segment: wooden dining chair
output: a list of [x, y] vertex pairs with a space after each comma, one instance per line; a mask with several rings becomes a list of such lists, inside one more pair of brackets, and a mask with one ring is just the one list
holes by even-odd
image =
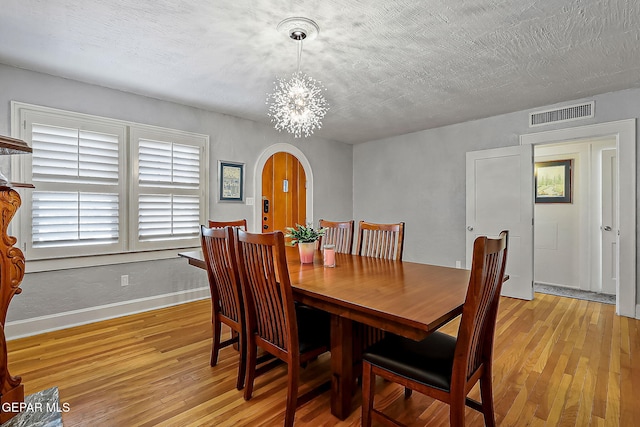
[[[358, 240], [356, 250], [357, 255], [384, 259], [397, 260], [402, 260], [404, 237], [404, 222], [392, 224], [382, 224], [359, 221]], [[357, 324], [355, 335], [359, 343], [355, 350], [355, 355], [356, 363], [354, 371], [360, 374], [361, 370], [362, 351], [366, 348], [385, 338], [385, 331], [365, 324]]]
[[[244, 306], [242, 297], [235, 253], [234, 233], [232, 227], [218, 228], [208, 228], [201, 225], [201, 244], [208, 277], [211, 295], [213, 339], [210, 366], [216, 366], [220, 349], [238, 342], [239, 358], [238, 377], [236, 386], [238, 390], [243, 388], [246, 370], [246, 335]], [[221, 326], [222, 322], [232, 330], [231, 338], [221, 343]]]
[[241, 219], [239, 220], [223, 221], [219, 221], [209, 220], [208, 223], [209, 228], [223, 228], [227, 226], [233, 227], [237, 227], [243, 230], [243, 231], [247, 231], [247, 219]]
[[236, 250], [242, 290], [245, 306], [247, 344], [247, 367], [244, 394], [246, 400], [251, 399], [256, 372], [256, 356], [258, 347], [288, 364], [288, 390], [284, 425], [288, 427], [293, 425], [297, 405], [305, 402], [311, 394], [298, 397], [299, 370], [301, 363], [305, 363], [330, 349], [330, 318], [328, 313], [308, 307], [295, 305], [286, 260], [284, 234], [280, 231], [262, 234], [254, 234], [237, 230]]
[[379, 224], [362, 221], [359, 222], [358, 239], [356, 253], [358, 255], [379, 258], [401, 260], [402, 258], [404, 239], [404, 222], [392, 224]]
[[354, 220], [340, 222], [338, 221], [330, 221], [321, 219], [319, 222], [319, 227], [325, 230], [324, 236], [319, 239], [319, 247], [321, 250], [324, 244], [334, 244], [336, 253], [352, 254], [354, 227]]
[[[486, 426], [495, 427], [492, 386], [492, 354], [497, 312], [507, 257], [508, 231], [503, 231], [497, 239], [478, 237], [474, 243], [470, 278], [457, 337], [452, 336], [436, 331], [420, 342], [390, 334], [367, 350], [363, 357], [363, 385], [362, 426], [369, 427], [373, 418], [389, 425], [402, 425], [373, 407], [376, 375], [405, 386], [405, 396], [411, 396], [412, 389], [450, 405], [450, 426], [464, 427], [465, 405], [483, 413]], [[480, 380], [481, 403], [466, 397], [470, 390]]]

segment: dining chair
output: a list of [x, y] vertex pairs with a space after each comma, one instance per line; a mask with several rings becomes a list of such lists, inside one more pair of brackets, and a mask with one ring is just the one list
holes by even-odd
[[325, 230], [324, 236], [319, 239], [319, 247], [321, 250], [324, 244], [334, 244], [336, 253], [342, 253], [351, 254], [352, 252], [354, 229], [354, 220], [339, 222], [341, 221], [330, 221], [321, 219], [319, 222], [319, 227]]
[[[376, 258], [395, 260], [402, 260], [404, 237], [404, 222], [392, 224], [381, 224], [362, 221], [359, 221], [358, 240], [356, 250], [357, 255]], [[357, 361], [354, 371], [360, 374], [361, 370], [362, 351], [368, 347], [383, 339], [387, 333], [383, 330], [364, 324], [356, 324], [356, 330], [353, 335], [357, 338], [359, 344], [355, 349], [355, 358]]]
[[[450, 405], [450, 425], [456, 427], [464, 426], [465, 416], [465, 405], [483, 413], [486, 426], [495, 427], [492, 385], [492, 354], [497, 312], [507, 257], [508, 231], [503, 231], [498, 238], [477, 237], [474, 242], [471, 272], [457, 337], [435, 331], [422, 341], [416, 341], [391, 334], [364, 352], [363, 359], [363, 381], [362, 426], [369, 427], [374, 418], [388, 425], [402, 425], [374, 408], [375, 377], [379, 376], [404, 386], [406, 398], [411, 395], [412, 389]], [[480, 380], [481, 403], [467, 397], [470, 390]]]
[[358, 238], [356, 254], [362, 256], [366, 256], [378, 258], [401, 260], [402, 258], [404, 238], [404, 222], [392, 224], [379, 224], [362, 221], [359, 222]]
[[244, 394], [245, 401], [251, 399], [256, 373], [256, 355], [258, 347], [288, 364], [288, 390], [284, 425], [288, 427], [293, 425], [297, 405], [307, 401], [311, 394], [298, 397], [299, 368], [301, 364], [310, 361], [330, 349], [330, 318], [328, 313], [305, 306], [297, 306], [294, 302], [286, 259], [284, 235], [281, 231], [262, 234], [255, 234], [237, 230], [236, 251], [242, 292], [245, 303], [246, 333], [247, 339], [247, 367]]
[[209, 220], [208, 223], [209, 228], [223, 228], [227, 226], [234, 227], [238, 227], [244, 231], [247, 231], [247, 219], [241, 219], [239, 220], [223, 221], [219, 221]]
[[[238, 376], [236, 386], [239, 391], [243, 388], [246, 370], [246, 330], [244, 322], [245, 316], [235, 253], [234, 233], [232, 227], [218, 228], [208, 228], [201, 225], [201, 244], [209, 282], [212, 306], [212, 319], [213, 339], [210, 366], [216, 366], [220, 349], [238, 342], [239, 358]], [[232, 330], [231, 338], [221, 343], [221, 326], [222, 322]]]

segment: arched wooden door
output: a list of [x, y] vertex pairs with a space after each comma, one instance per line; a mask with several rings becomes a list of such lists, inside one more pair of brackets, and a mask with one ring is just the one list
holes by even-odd
[[284, 152], [278, 152], [269, 158], [265, 164], [262, 173], [262, 232], [269, 232], [277, 230], [285, 231], [285, 227], [292, 227], [296, 224], [306, 225], [306, 175], [303, 167], [294, 155]]

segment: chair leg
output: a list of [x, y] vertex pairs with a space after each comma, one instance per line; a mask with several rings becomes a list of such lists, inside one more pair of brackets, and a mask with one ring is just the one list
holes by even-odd
[[296, 363], [289, 363], [288, 370], [288, 381], [287, 402], [286, 406], [284, 427], [292, 427], [294, 424], [295, 414], [297, 402], [299, 374], [299, 365]]
[[240, 345], [239, 343], [240, 337], [238, 332], [234, 330], [231, 330], [231, 339], [233, 340], [237, 338], [237, 342], [234, 342], [233, 345], [233, 349], [237, 351], [241, 350], [240, 349]]
[[412, 394], [413, 390], [407, 387], [405, 387], [404, 391], [404, 395], [405, 399], [407, 399], [412, 396]]
[[371, 427], [372, 422], [371, 413], [372, 415], [375, 386], [375, 375], [372, 371], [372, 365], [364, 360], [363, 363], [362, 388], [362, 406], [361, 427]]
[[482, 406], [482, 410], [485, 422], [485, 427], [495, 427], [495, 415], [493, 402], [492, 379], [492, 375], [490, 370], [485, 370], [484, 374], [480, 379], [480, 387]]
[[242, 390], [244, 386], [245, 380], [247, 361], [247, 345], [244, 333], [240, 333], [238, 341], [239, 358], [238, 373], [237, 384], [236, 386], [238, 390]]
[[457, 397], [451, 396], [450, 407], [450, 427], [465, 427], [465, 408], [466, 396]]
[[244, 400], [250, 400], [252, 394], [255, 377], [256, 365], [257, 352], [257, 348], [255, 344], [252, 339], [247, 337], [246, 341], [247, 347], [246, 371], [244, 389]]
[[211, 357], [210, 366], [217, 366], [218, 354], [220, 349], [221, 335], [221, 322], [217, 319], [215, 313], [212, 320], [212, 327], [213, 335]]

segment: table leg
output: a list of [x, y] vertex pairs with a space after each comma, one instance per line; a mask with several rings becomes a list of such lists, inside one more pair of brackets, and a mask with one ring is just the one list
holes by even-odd
[[332, 414], [342, 420], [346, 419], [351, 413], [351, 409], [353, 390], [353, 323], [351, 320], [332, 314], [331, 319], [331, 358], [332, 380], [331, 403], [331, 410]]

